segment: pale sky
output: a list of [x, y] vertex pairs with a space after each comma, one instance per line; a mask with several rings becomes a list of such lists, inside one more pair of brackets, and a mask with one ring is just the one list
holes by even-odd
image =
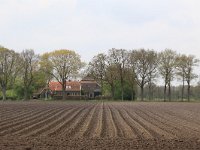
[[145, 48], [153, 49], [159, 51], [170, 48], [180, 53], [191, 54], [195, 55], [200, 58], [200, 0], [0, 0], [0, 45], [15, 50], [19, 52], [25, 49], [34, 49], [36, 53], [42, 54], [41, 53], [58, 49], [67, 49], [74, 50], [81, 55], [82, 59], [87, 62], [95, 55], [101, 52], [105, 52], [109, 49], [114, 48], [124, 48], [126, 49]]

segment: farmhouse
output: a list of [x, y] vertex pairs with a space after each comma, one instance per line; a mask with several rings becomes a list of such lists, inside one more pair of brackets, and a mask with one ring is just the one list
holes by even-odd
[[62, 85], [58, 82], [53, 81], [49, 83], [49, 88], [45, 88], [39, 92], [38, 92], [36, 97], [39, 98], [43, 98], [47, 95], [51, 95], [54, 97], [60, 98], [64, 96], [62, 95], [64, 94], [65, 98], [68, 99], [80, 99], [83, 97], [87, 99], [93, 99], [97, 96], [101, 95], [101, 88], [99, 84], [92, 78], [88, 77], [86, 77], [81, 80], [82, 81], [70, 81], [72, 80], [66, 81], [66, 87], [64, 93], [63, 93], [62, 88]]
[[101, 90], [100, 86], [94, 79], [89, 77], [87, 77], [83, 78], [80, 82], [81, 86], [81, 90], [83, 94], [84, 95], [89, 98], [95, 98], [95, 97], [100, 95], [101, 94]]
[[[81, 85], [79, 81], [66, 81], [66, 84], [65, 95], [70, 96], [80, 96], [81, 94]], [[50, 82], [49, 85], [50, 90], [52, 91], [53, 95], [61, 96], [63, 95], [62, 86], [59, 82]]]

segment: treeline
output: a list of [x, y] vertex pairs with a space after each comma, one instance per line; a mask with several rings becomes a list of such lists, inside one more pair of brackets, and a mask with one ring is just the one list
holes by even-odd
[[31, 98], [33, 92], [37, 92], [41, 89], [48, 87], [48, 83], [53, 79], [59, 81], [62, 86], [64, 92], [66, 85], [65, 81], [78, 74], [80, 70], [85, 64], [81, 60], [79, 55], [73, 51], [67, 50], [58, 50], [48, 53], [46, 53], [40, 56], [40, 55], [35, 54], [34, 50], [29, 49], [25, 50], [20, 53], [18, 53], [13, 50], [8, 49], [1, 46], [0, 49], [0, 87], [1, 91], [0, 96], [2, 100], [11, 99], [22, 99], [26, 100]]
[[[107, 54], [101, 53], [94, 57], [89, 64], [88, 73], [98, 80], [105, 94], [110, 92], [112, 99], [119, 99], [119, 90], [121, 93], [121, 100], [128, 99], [134, 100], [134, 99], [139, 97], [142, 101], [145, 99], [151, 100], [156, 98], [159, 99], [164, 99], [164, 101], [170, 101], [175, 98], [178, 98], [184, 100], [185, 98], [189, 101], [191, 97], [195, 93], [191, 94], [191, 81], [198, 77], [194, 72], [194, 67], [198, 65], [199, 61], [194, 55], [177, 54], [174, 50], [167, 49], [159, 53], [153, 50], [140, 49], [134, 50], [116, 49], [114, 48], [109, 50]], [[173, 87], [173, 92], [172, 91], [172, 80], [178, 79], [182, 86], [180, 87]], [[162, 80], [164, 81], [164, 85], [160, 88], [156, 83]], [[174, 97], [177, 92], [174, 91], [179, 91], [178, 96]], [[110, 88], [105, 88], [104, 86], [108, 87]], [[194, 92], [194, 87], [192, 87], [192, 88]], [[159, 90], [162, 89], [163, 91]]]
[[[111, 97], [112, 99], [133, 100], [137, 98], [143, 100], [162, 99], [170, 101], [173, 99], [185, 99], [190, 100], [191, 96], [197, 98], [198, 96], [198, 90], [200, 85], [195, 86], [191, 86], [191, 81], [198, 77], [194, 72], [194, 67], [198, 65], [199, 61], [196, 57], [191, 55], [177, 54], [176, 52], [169, 49], [159, 53], [153, 50], [139, 49], [135, 50], [115, 49], [116, 48], [111, 49], [106, 53], [101, 53], [93, 57], [93, 58], [88, 65], [81, 61], [81, 56], [74, 51], [62, 49], [63, 50], [57, 50], [39, 55], [35, 54], [34, 50], [28, 49], [19, 53], [13, 50], [8, 49], [1, 46], [0, 49], [0, 86], [1, 92], [0, 96], [3, 100], [10, 99], [29, 99], [33, 93], [38, 91], [44, 87], [48, 87], [48, 83], [52, 80], [57, 80], [62, 86], [63, 93], [65, 91], [66, 83], [65, 81], [75, 77], [86, 76], [92, 76], [98, 81], [102, 89], [102, 95], [106, 97]], [[182, 85], [175, 87], [171, 84], [173, 80], [177, 80]], [[164, 86], [159, 86], [155, 84], [162, 80], [164, 81]], [[80, 76], [80, 74], [84, 69], [84, 74]]]

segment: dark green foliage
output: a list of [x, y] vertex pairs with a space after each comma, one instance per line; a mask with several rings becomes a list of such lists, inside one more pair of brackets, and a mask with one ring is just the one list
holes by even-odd
[[33, 84], [32, 84], [35, 91], [40, 90], [38, 89], [44, 88], [47, 84], [47, 80], [44, 72], [40, 71], [38, 71], [34, 73], [34, 75]]
[[24, 88], [20, 85], [15, 85], [14, 90], [16, 93], [18, 97], [18, 99], [22, 99], [24, 95]]
[[[128, 80], [125, 80], [124, 87], [124, 100], [132, 100], [132, 94], [133, 92], [133, 100], [135, 100], [135, 90], [132, 92], [132, 89], [130, 85], [129, 84]], [[121, 85], [119, 80], [116, 80], [115, 83], [115, 94], [114, 99], [116, 100], [120, 100], [121, 98]]]
[[[13, 89], [17, 96], [17, 99], [23, 99], [24, 95], [24, 87], [20, 85], [15, 85], [14, 89]], [[32, 98], [30, 97], [32, 96], [34, 87], [32, 85], [28, 90], [28, 97]]]

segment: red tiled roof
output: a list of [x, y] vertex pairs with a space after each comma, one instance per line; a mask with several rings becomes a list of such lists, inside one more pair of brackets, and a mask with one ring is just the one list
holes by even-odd
[[[80, 86], [81, 86], [80, 82], [76, 81], [66, 81], [66, 91], [80, 91]], [[62, 91], [62, 85], [58, 82], [50, 82], [49, 84], [49, 88], [53, 91]]]

